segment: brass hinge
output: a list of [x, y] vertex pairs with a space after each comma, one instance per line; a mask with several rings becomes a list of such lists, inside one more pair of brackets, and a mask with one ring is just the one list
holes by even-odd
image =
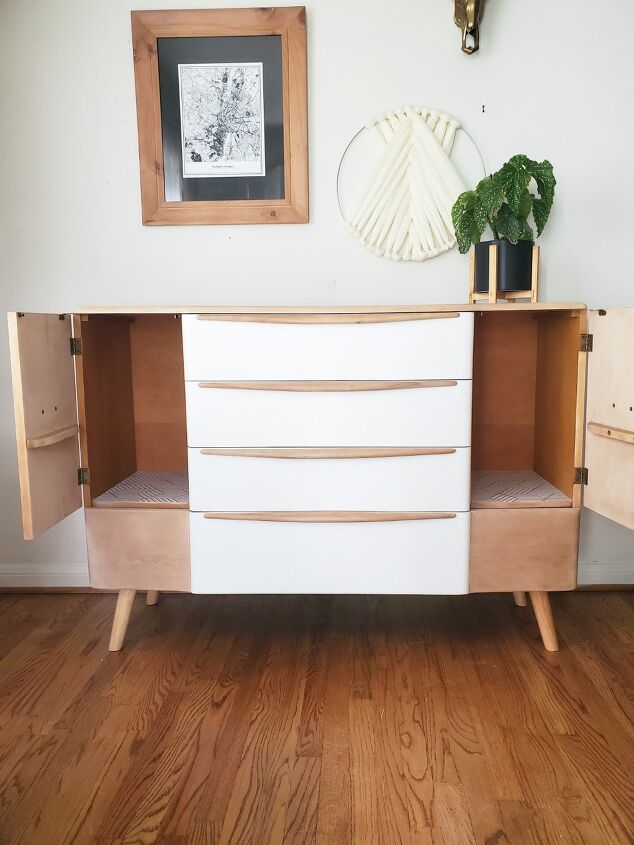
[[593, 334], [581, 334], [580, 339], [579, 350], [583, 352], [589, 352], [593, 351]]
[[85, 485], [89, 484], [89, 472], [88, 468], [79, 467], [77, 473], [78, 481], [78, 485]]
[[82, 354], [82, 343], [81, 338], [71, 337], [70, 340], [70, 349], [73, 356]]
[[574, 483], [579, 484], [588, 485], [588, 469], [585, 467], [575, 467], [575, 472]]

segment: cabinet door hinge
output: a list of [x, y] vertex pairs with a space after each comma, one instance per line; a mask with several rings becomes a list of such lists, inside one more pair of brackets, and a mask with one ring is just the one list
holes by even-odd
[[81, 338], [71, 337], [70, 340], [70, 351], [73, 356], [82, 354], [82, 343]]
[[580, 334], [580, 341], [579, 350], [583, 352], [591, 352], [593, 349], [593, 334]]
[[85, 485], [89, 484], [89, 472], [88, 468], [79, 467], [77, 475], [78, 477], [78, 485]]
[[588, 485], [588, 469], [585, 467], [575, 467], [575, 474], [574, 483], [579, 484]]

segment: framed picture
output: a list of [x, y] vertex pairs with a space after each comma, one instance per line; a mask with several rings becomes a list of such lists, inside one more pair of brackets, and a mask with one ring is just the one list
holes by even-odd
[[131, 12], [137, 111], [143, 224], [152, 225], [271, 223], [304, 223], [308, 221], [307, 102], [306, 90], [306, 32], [304, 7], [139, 11]]

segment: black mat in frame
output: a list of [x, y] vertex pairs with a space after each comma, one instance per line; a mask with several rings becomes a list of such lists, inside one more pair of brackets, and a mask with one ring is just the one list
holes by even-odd
[[[197, 201], [284, 199], [284, 157], [281, 37], [277, 35], [264, 36], [226, 36], [157, 38], [165, 184], [165, 200], [170, 201]], [[184, 178], [182, 171], [182, 150], [180, 116], [178, 65], [184, 63], [263, 62], [264, 127], [266, 175], [260, 176], [207, 178]]]

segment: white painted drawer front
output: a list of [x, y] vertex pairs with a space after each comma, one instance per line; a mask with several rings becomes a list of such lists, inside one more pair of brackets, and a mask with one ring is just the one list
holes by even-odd
[[471, 430], [471, 381], [458, 381], [454, 386], [339, 392], [312, 392], [199, 387], [198, 382], [187, 382], [186, 387], [188, 444], [192, 447], [301, 447], [394, 446], [459, 447], [470, 446]]
[[382, 457], [334, 458], [258, 457], [205, 454], [199, 449], [189, 449], [189, 474], [190, 510], [197, 511], [373, 510], [378, 511], [468, 511], [470, 498], [470, 448], [461, 448], [449, 453]]
[[218, 519], [207, 519], [201, 513], [190, 513], [191, 557], [191, 587], [193, 593], [244, 593], [265, 594], [288, 593], [395, 594], [459, 594], [468, 593], [469, 513], [458, 513], [455, 518], [412, 521], [325, 523], [276, 522]]
[[355, 324], [295, 324], [199, 319], [198, 315], [183, 315], [185, 380], [330, 379], [427, 379], [438, 378], [471, 379], [472, 370], [473, 313], [461, 313], [456, 317]]

